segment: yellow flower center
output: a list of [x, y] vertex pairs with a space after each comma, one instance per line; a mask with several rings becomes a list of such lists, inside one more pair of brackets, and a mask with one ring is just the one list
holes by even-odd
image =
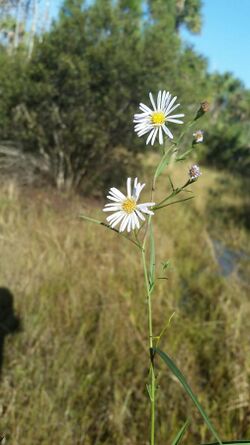
[[165, 114], [161, 111], [157, 111], [153, 112], [151, 117], [151, 121], [153, 125], [163, 125], [165, 123], [166, 119]]
[[128, 214], [132, 213], [136, 208], [136, 201], [132, 198], [127, 198], [122, 204], [122, 209]]

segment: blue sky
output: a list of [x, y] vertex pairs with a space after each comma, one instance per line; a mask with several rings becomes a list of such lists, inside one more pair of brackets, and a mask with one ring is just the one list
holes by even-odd
[[197, 36], [192, 35], [183, 29], [182, 36], [187, 42], [192, 43], [195, 49], [200, 53], [208, 58], [210, 71], [217, 71], [221, 72], [230, 71], [244, 82], [246, 87], [250, 88], [250, 0], [203, 0], [203, 6], [202, 10], [203, 20], [202, 33]]
[[[246, 87], [250, 88], [250, 0], [203, 0], [202, 14], [203, 18], [203, 23], [201, 35], [192, 35], [185, 30], [182, 30], [182, 36], [186, 42], [192, 44], [196, 51], [209, 59], [209, 71], [218, 71], [221, 73], [229, 71], [242, 80]], [[51, 15], [56, 17], [60, 5], [63, 0], [52, 0]]]

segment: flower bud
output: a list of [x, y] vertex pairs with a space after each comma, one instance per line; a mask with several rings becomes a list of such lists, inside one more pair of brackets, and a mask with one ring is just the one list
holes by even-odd
[[203, 116], [206, 113], [210, 110], [210, 105], [208, 101], [203, 101], [200, 106], [199, 110], [197, 112], [196, 116], [194, 120], [196, 120]]
[[198, 165], [195, 164], [191, 166], [189, 170], [189, 176], [191, 181], [196, 181], [201, 174], [202, 174]]
[[193, 144], [195, 144], [203, 142], [203, 133], [205, 133], [201, 130], [197, 130], [197, 131], [193, 133]]

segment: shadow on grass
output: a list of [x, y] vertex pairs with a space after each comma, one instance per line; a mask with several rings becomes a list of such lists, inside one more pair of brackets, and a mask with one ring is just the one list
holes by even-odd
[[4, 287], [0, 287], [0, 377], [1, 375], [4, 357], [4, 345], [5, 337], [9, 334], [11, 334], [19, 331], [21, 325], [19, 317], [15, 315], [14, 308], [14, 298], [12, 293], [8, 289]]

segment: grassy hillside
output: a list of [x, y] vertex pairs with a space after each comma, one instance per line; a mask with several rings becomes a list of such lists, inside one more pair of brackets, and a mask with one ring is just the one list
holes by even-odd
[[[20, 332], [5, 337], [4, 361], [0, 386], [0, 433], [5, 433], [10, 445], [108, 445], [146, 445], [148, 436], [148, 407], [146, 390], [147, 368], [146, 310], [142, 268], [139, 255], [134, 246], [110, 231], [78, 219], [79, 212], [102, 218], [102, 202], [91, 202], [75, 196], [61, 196], [50, 190], [21, 190], [12, 184], [3, 184], [0, 191], [0, 286], [8, 288], [14, 296], [15, 309], [21, 320]], [[160, 280], [153, 300], [155, 333], [159, 333], [174, 312], [173, 317], [160, 346], [172, 356], [182, 370], [224, 439], [249, 438], [250, 372], [249, 332], [250, 326], [249, 277], [249, 204], [242, 184], [236, 178], [204, 168], [202, 177], [192, 187], [197, 197], [193, 201], [170, 207], [155, 217], [158, 246], [157, 261], [159, 274], [162, 261], [171, 259], [171, 266], [167, 272], [168, 280]], [[188, 414], [192, 423], [183, 442], [197, 444], [205, 440], [213, 440], [196, 410], [173, 378], [159, 361], [158, 365], [158, 391], [157, 445], [169, 444]], [[173, 175], [176, 185], [183, 183], [183, 173], [179, 170]], [[167, 178], [162, 178], [160, 196], [167, 185]]]

